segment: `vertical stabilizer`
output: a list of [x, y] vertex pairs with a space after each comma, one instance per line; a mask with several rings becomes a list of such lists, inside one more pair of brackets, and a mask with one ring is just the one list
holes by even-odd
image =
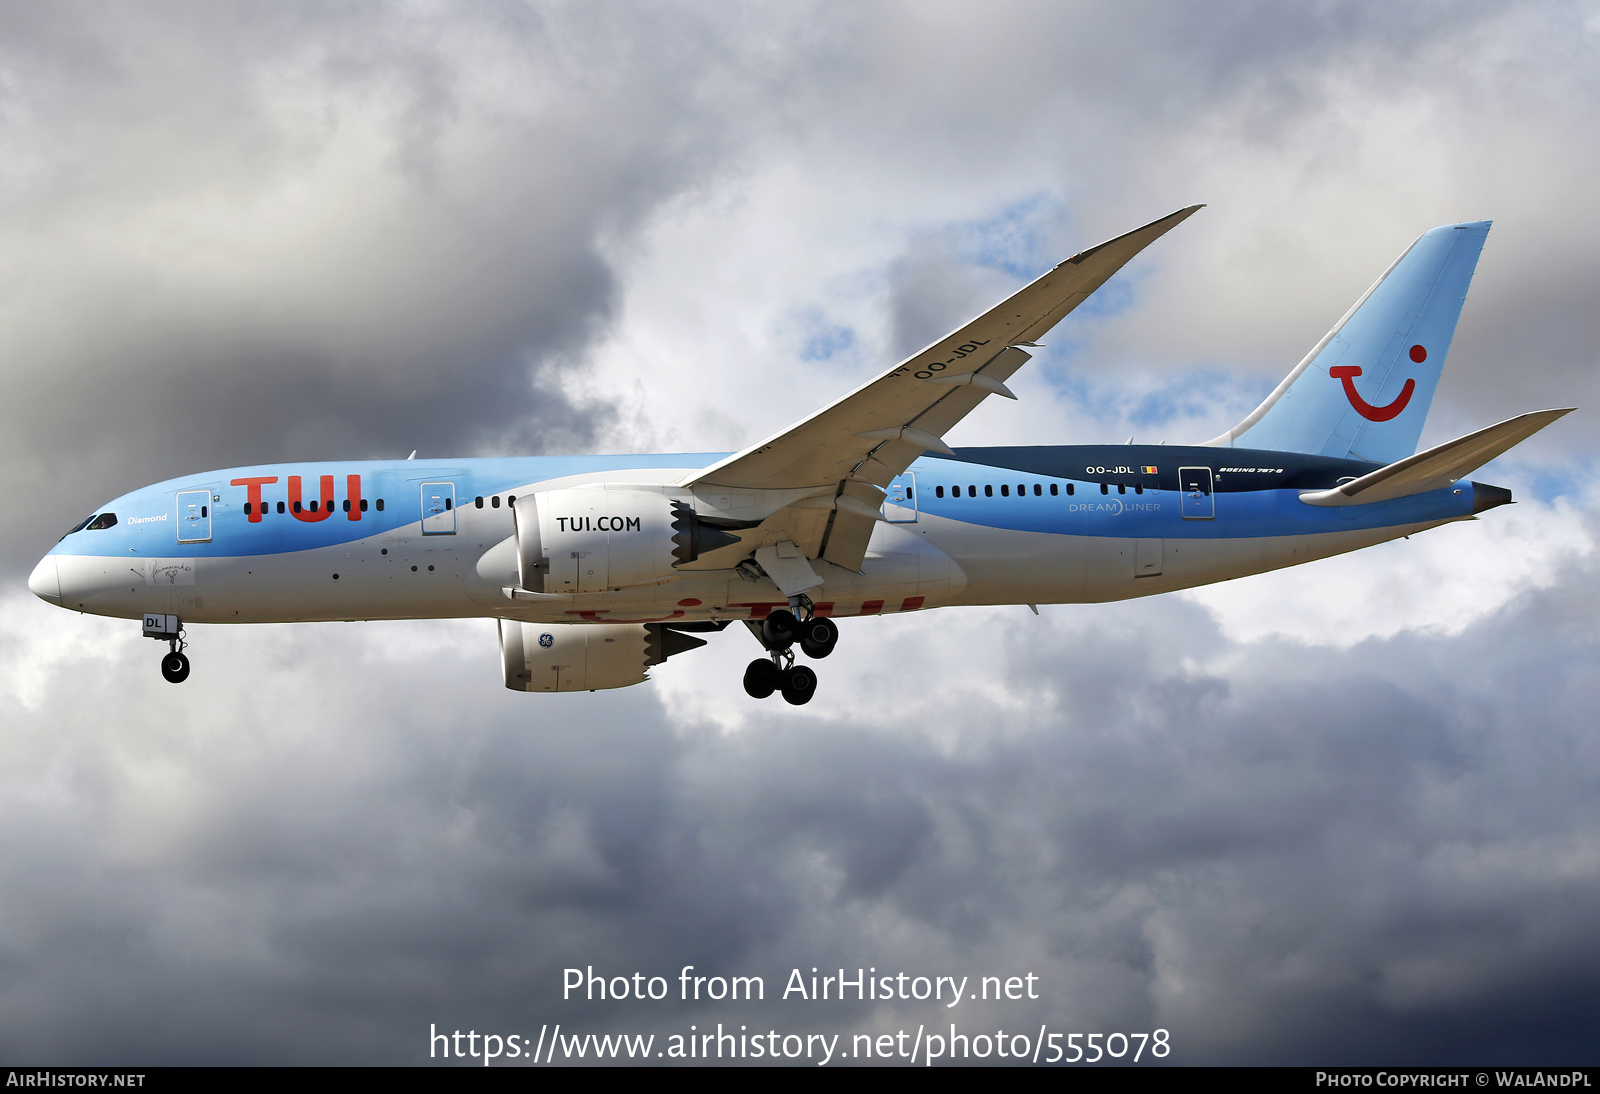
[[1399, 258], [1254, 412], [1232, 429], [1206, 444], [1325, 455], [1388, 464], [1414, 454], [1490, 223], [1485, 221], [1436, 227], [1423, 235]]

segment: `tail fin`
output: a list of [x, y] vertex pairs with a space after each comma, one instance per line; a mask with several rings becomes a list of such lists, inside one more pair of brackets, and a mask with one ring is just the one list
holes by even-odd
[[1486, 221], [1442, 226], [1424, 233], [1383, 275], [1256, 410], [1236, 426], [1205, 444], [1336, 456], [1389, 464], [1414, 453], [1490, 223]]

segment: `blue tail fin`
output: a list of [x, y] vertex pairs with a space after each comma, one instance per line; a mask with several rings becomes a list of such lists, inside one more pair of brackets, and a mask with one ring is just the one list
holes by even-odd
[[1207, 444], [1338, 456], [1389, 464], [1414, 453], [1490, 223], [1486, 221], [1444, 226], [1428, 231], [1410, 247], [1248, 418]]

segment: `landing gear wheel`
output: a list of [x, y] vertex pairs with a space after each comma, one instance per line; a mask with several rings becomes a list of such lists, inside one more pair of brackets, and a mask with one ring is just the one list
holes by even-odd
[[830, 618], [814, 617], [800, 625], [799, 634], [799, 642], [802, 651], [808, 658], [819, 659], [827, 657], [833, 650], [838, 638], [838, 627]]
[[161, 671], [164, 678], [171, 683], [180, 683], [188, 678], [190, 671], [190, 663], [188, 659], [183, 653], [174, 651], [164, 656], [161, 663]]
[[764, 699], [771, 696], [782, 683], [782, 672], [775, 663], [767, 659], [758, 659], [750, 662], [744, 674], [743, 683], [747, 694], [756, 699]]
[[771, 612], [762, 623], [762, 636], [764, 644], [771, 650], [780, 651], [786, 649], [795, 642], [801, 627], [800, 622], [793, 613], [785, 609], [779, 609]]
[[817, 683], [817, 676], [809, 667], [801, 665], [792, 667], [782, 672], [782, 694], [785, 701], [792, 705], [804, 705], [813, 697]]

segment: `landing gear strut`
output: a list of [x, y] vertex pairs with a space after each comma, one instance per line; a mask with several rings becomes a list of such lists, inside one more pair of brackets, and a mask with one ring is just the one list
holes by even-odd
[[796, 665], [793, 647], [798, 643], [801, 651], [810, 658], [822, 658], [831, 653], [838, 639], [838, 627], [829, 619], [815, 615], [811, 600], [802, 594], [789, 598], [792, 610], [780, 609], [772, 612], [759, 623], [753, 620], [746, 622], [752, 632], [768, 651], [768, 658], [754, 660], [747, 666], [743, 681], [746, 692], [753, 698], [762, 699], [769, 697], [777, 690], [790, 705], [804, 705], [813, 697], [817, 684], [816, 672], [804, 665]]
[[143, 617], [143, 636], [169, 643], [169, 651], [161, 660], [161, 671], [164, 679], [174, 684], [186, 681], [190, 672], [190, 661], [182, 651], [186, 648], [185, 632], [178, 616], [146, 613]]

